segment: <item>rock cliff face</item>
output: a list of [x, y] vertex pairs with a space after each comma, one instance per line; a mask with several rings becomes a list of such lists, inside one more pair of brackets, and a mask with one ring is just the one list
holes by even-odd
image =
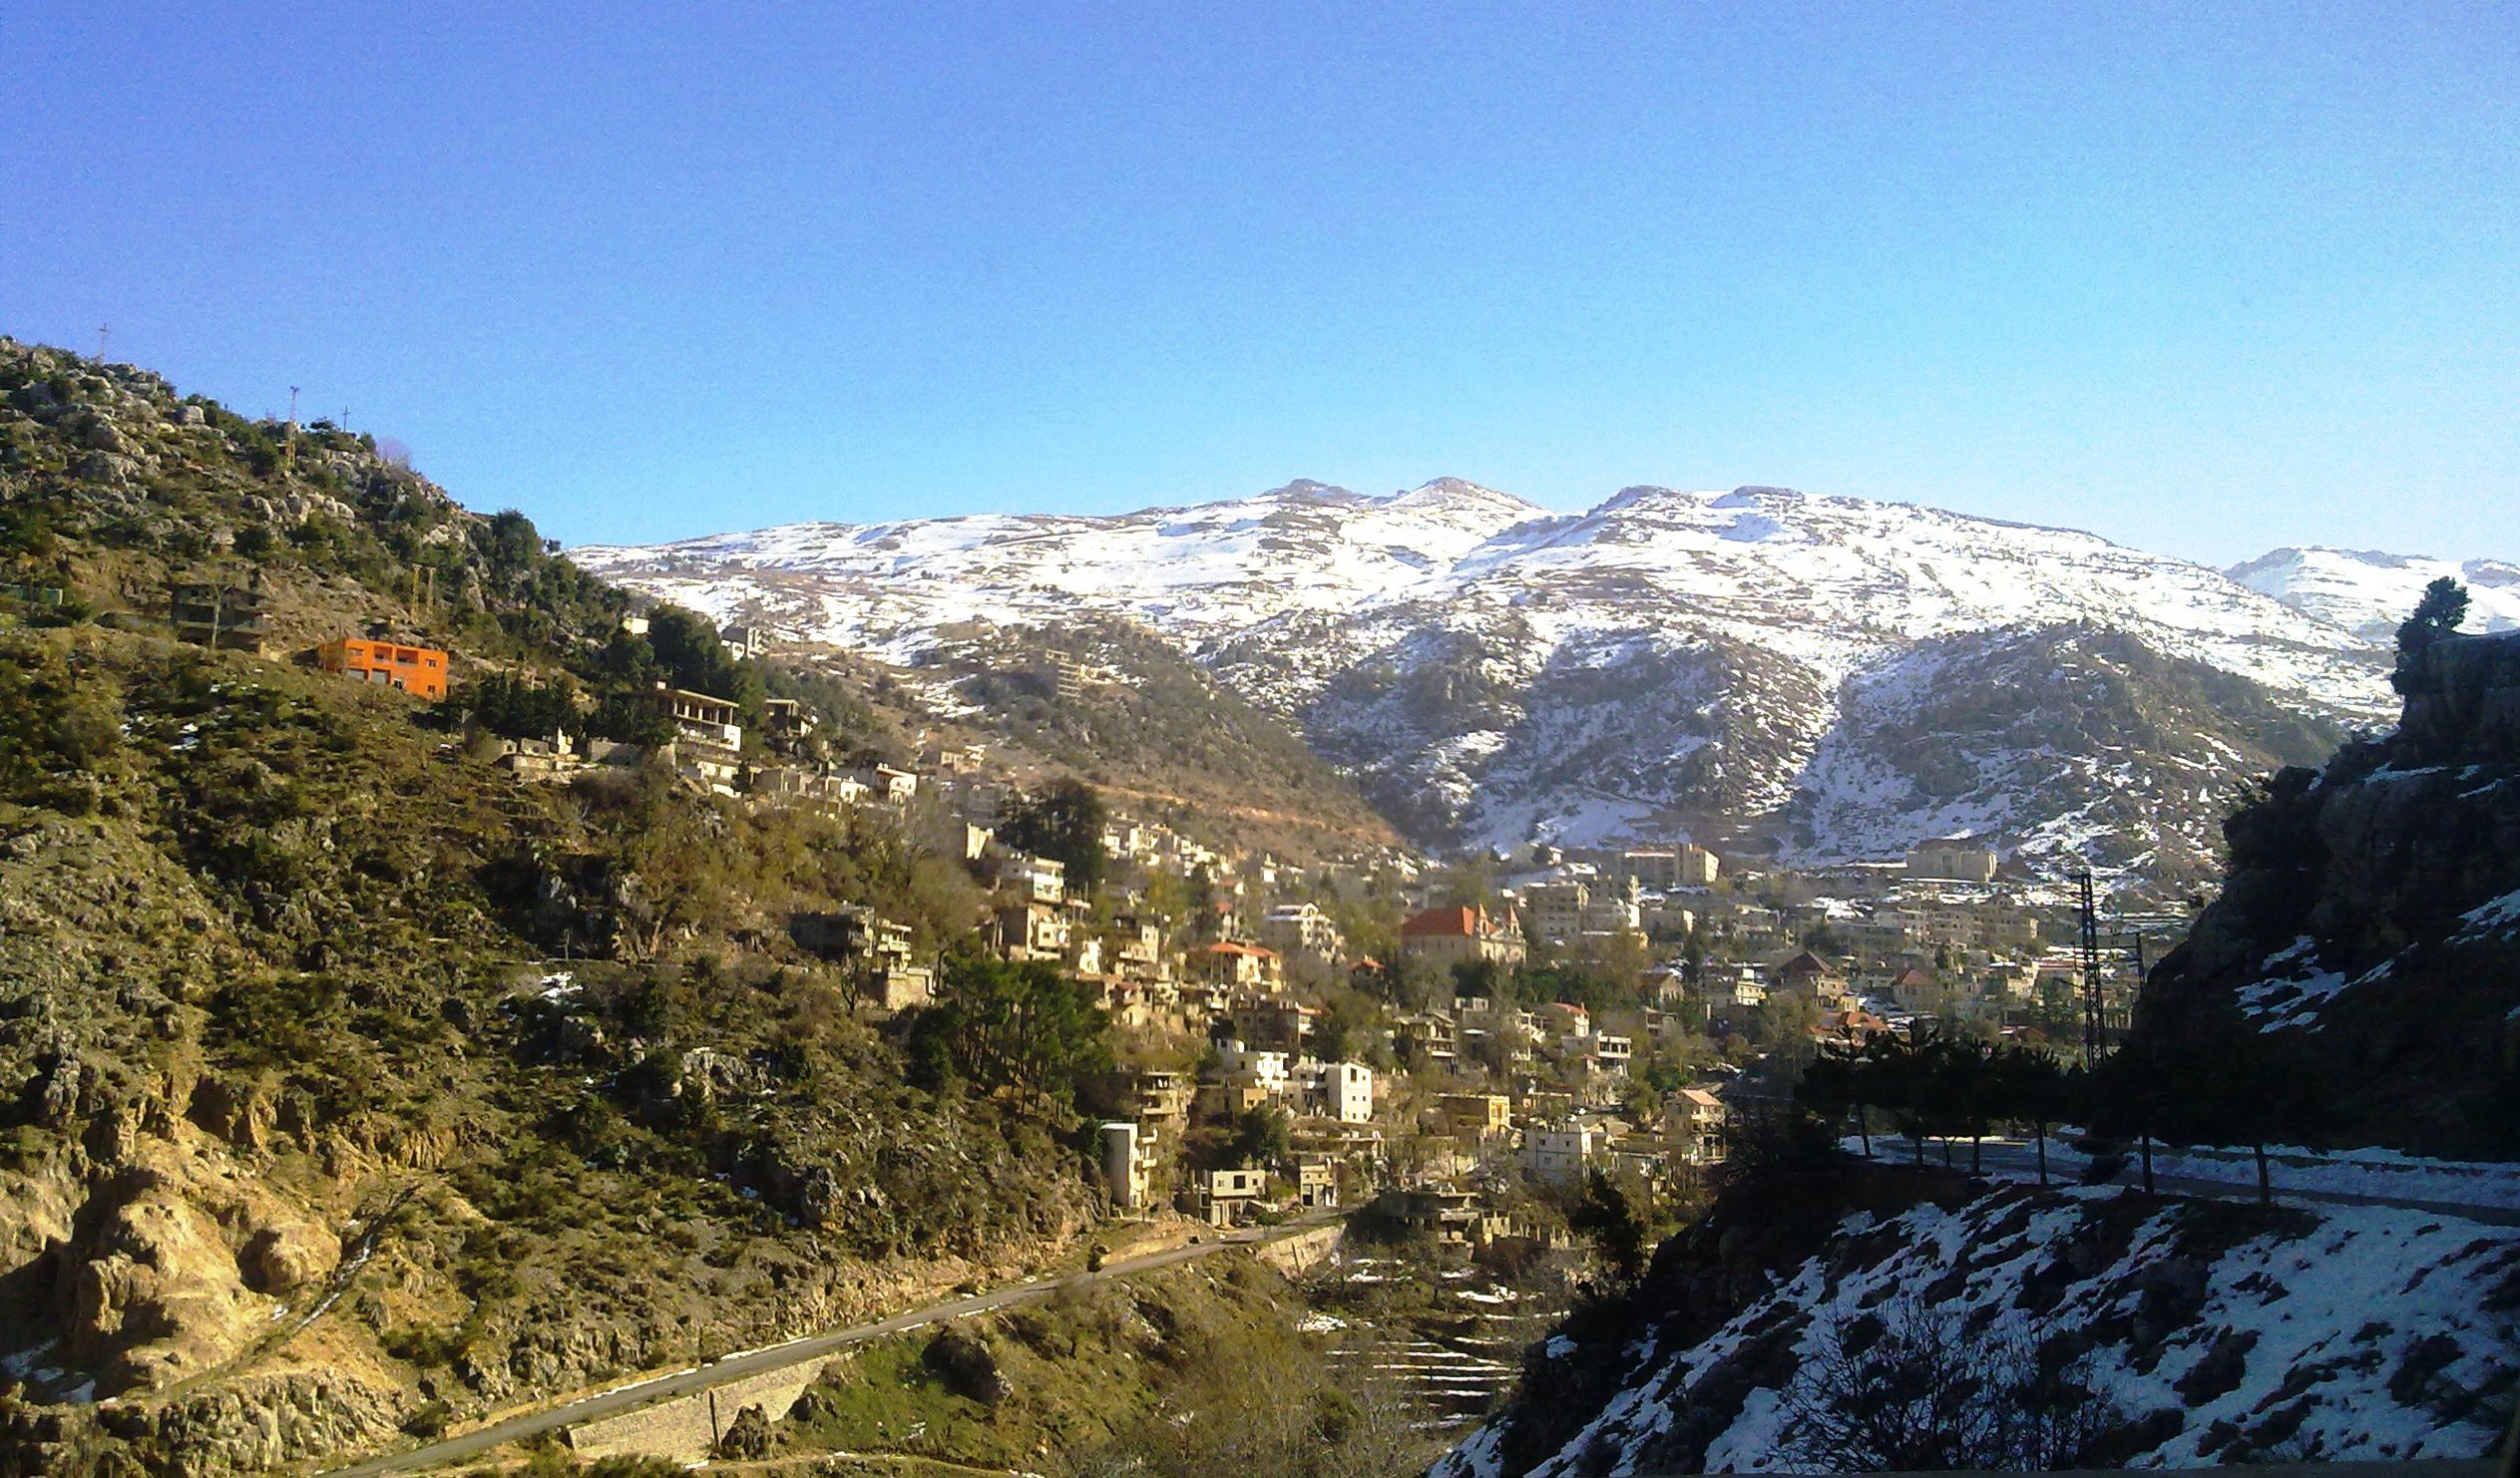
[[2344, 747], [2321, 770], [2285, 769], [2225, 828], [2233, 861], [2223, 893], [2147, 982], [2138, 1028], [2178, 1034], [2215, 1009], [2236, 1006], [2267, 1031], [2297, 1033], [2331, 1063], [2344, 1132], [2357, 1139], [2431, 1153], [2503, 1156], [2520, 1153], [2520, 635], [2452, 637], [2424, 651], [2408, 675], [2402, 722], [2392, 736]]

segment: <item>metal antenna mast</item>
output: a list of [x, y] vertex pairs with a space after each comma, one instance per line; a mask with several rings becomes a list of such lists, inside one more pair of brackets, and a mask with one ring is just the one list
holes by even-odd
[[2101, 1054], [2104, 1035], [2104, 1014], [2101, 983], [2101, 966], [2093, 876], [2087, 867], [2075, 874], [2079, 897], [2080, 947], [2083, 976], [2084, 1013], [2084, 1058], [2086, 1066], [2095, 1065]]
[[104, 362], [106, 358], [107, 344], [110, 333], [110, 323], [101, 323], [98, 330], [99, 336], [99, 348], [97, 357], [100, 362]]

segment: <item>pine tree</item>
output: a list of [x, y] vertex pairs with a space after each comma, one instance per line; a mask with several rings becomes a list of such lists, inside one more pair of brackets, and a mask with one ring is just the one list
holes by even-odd
[[2401, 693], [2408, 692], [2414, 666], [2423, 651], [2455, 631], [2463, 620], [2471, 598], [2467, 588], [2457, 580], [2447, 575], [2435, 578], [2426, 587], [2414, 611], [2396, 630], [2397, 660], [2391, 683]]
[[1067, 888], [1078, 895], [1090, 893], [1099, 883], [1108, 861], [1101, 839], [1107, 812], [1092, 788], [1073, 778], [1062, 778], [1019, 807], [1000, 829], [1000, 837], [1009, 845], [1062, 863]]
[[2065, 1114], [2069, 1087], [2063, 1066], [2053, 1055], [2032, 1047], [2008, 1044], [1996, 1050], [1992, 1066], [1995, 1079], [1994, 1095], [2000, 1115], [2032, 1125], [2036, 1136], [2038, 1177], [2042, 1185], [2049, 1183], [2046, 1142], [2050, 1128]]

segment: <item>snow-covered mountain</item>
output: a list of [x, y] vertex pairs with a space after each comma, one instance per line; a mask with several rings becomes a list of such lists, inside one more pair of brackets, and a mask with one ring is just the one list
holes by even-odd
[[2312, 547], [2280, 549], [2228, 570], [2233, 579], [2376, 644], [2389, 643], [2396, 627], [2415, 606], [2426, 584], [2443, 575], [2465, 583], [2472, 597], [2465, 629], [2492, 633], [2520, 627], [2520, 565], [2489, 559], [2454, 560], [2363, 551], [2343, 551]]
[[[869, 525], [807, 524], [643, 548], [582, 548], [579, 562], [650, 595], [909, 664], [962, 622], [1056, 624], [1086, 614], [1125, 616], [1168, 636], [1230, 687], [1290, 720], [1404, 826], [1429, 842], [1723, 837], [1809, 858], [1876, 855], [1941, 831], [1996, 831], [2016, 850], [2096, 850], [2104, 861], [2201, 860], [2224, 802], [2255, 772], [2324, 755], [2336, 724], [2384, 715], [2387, 688], [2369, 649], [2336, 626], [2212, 569], [2123, 548], [2091, 535], [1764, 487], [1705, 493], [1631, 487], [1583, 515], [1557, 515], [1481, 486], [1447, 478], [1382, 498], [1304, 481], [1250, 499], [1105, 517], [976, 516]], [[2045, 694], [2028, 713], [2004, 696], [2028, 686]]]

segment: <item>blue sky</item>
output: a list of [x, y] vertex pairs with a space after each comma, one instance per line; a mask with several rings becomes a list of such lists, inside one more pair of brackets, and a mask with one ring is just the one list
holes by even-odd
[[2520, 556], [2520, 8], [2501, 5], [894, 6], [586, 7], [152, 7], [31, 2], [0, 12], [0, 332], [111, 352], [253, 413], [303, 406], [410, 444], [418, 464], [473, 507], [517, 506], [569, 542], [651, 540], [786, 521], [1002, 510], [1101, 511], [1239, 495], [1306, 475], [1377, 493], [1449, 473], [1574, 509], [1629, 485], [1779, 484], [2070, 526], [2223, 564], [2287, 542]]

